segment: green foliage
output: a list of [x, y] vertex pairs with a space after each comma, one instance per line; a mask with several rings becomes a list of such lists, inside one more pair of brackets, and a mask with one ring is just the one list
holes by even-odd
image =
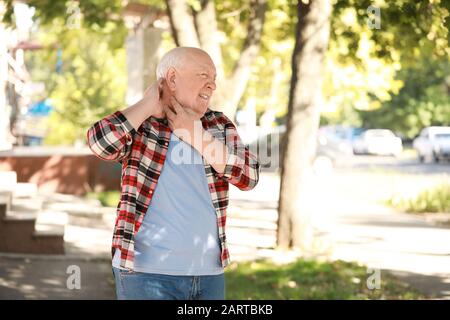
[[424, 127], [432, 125], [450, 125], [450, 79], [447, 74], [450, 74], [450, 58], [433, 59], [426, 55], [414, 64], [399, 71], [397, 78], [402, 81], [404, 85], [397, 95], [393, 95], [392, 99], [384, 102], [380, 108], [376, 110], [367, 112], [360, 112], [360, 116], [365, 127], [382, 127], [389, 128], [409, 138], [415, 137], [420, 131]]
[[[295, 3], [291, 1], [277, 1], [273, 0], [268, 2], [268, 7], [261, 42], [260, 52], [258, 57], [252, 67], [252, 72], [244, 95], [241, 99], [240, 107], [245, 106], [251, 99], [256, 105], [257, 114], [261, 114], [267, 110], [275, 110], [277, 115], [280, 116], [286, 114], [289, 95], [292, 51], [294, 46], [294, 31], [296, 20], [296, 12]], [[228, 24], [228, 27], [222, 26], [225, 28], [233, 27], [233, 24]], [[233, 34], [230, 34], [230, 38], [233, 39]], [[235, 52], [236, 56], [240, 52]]]
[[380, 289], [369, 290], [367, 286], [367, 279], [370, 275], [365, 267], [352, 263], [342, 261], [328, 262], [322, 262], [300, 259], [293, 263], [280, 266], [264, 260], [237, 264], [232, 264], [226, 271], [226, 298], [239, 300], [282, 299], [336, 299], [340, 300], [355, 299], [415, 299], [424, 297], [404, 283], [387, 274], [382, 271]]
[[[67, 1], [29, 0], [27, 4], [36, 8], [35, 19], [38, 32], [32, 33], [32, 40], [43, 45], [44, 49], [36, 51], [26, 51], [26, 63], [33, 82], [43, 82], [47, 90], [41, 97], [34, 97], [35, 101], [46, 97], [50, 98], [55, 110], [48, 119], [49, 132], [45, 139], [45, 144], [72, 144], [78, 140], [84, 141], [87, 128], [95, 121], [123, 106], [126, 87], [126, 75], [124, 42], [127, 32], [120, 14], [123, 2], [118, 0]], [[8, 1], [5, 21], [13, 22], [12, 1]], [[57, 73], [56, 66], [58, 59], [62, 61], [62, 67]], [[58, 51], [63, 55], [58, 58]]]
[[[336, 0], [331, 21], [330, 45], [327, 57], [327, 71], [324, 84], [325, 105], [322, 115], [322, 123], [342, 123], [360, 126], [389, 128], [411, 138], [425, 125], [446, 123], [448, 103], [448, 96], [441, 77], [428, 74], [439, 71], [439, 66], [427, 66], [428, 61], [442, 61], [448, 64], [449, 49], [448, 44], [448, 29], [450, 6], [450, 1], [406, 1]], [[381, 15], [381, 29], [368, 29], [368, 14], [367, 9], [370, 5], [379, 7]], [[440, 83], [433, 86], [428, 83], [434, 81]], [[412, 86], [421, 86], [419, 91]], [[408, 94], [416, 92], [415, 97]]]
[[407, 212], [416, 213], [435, 213], [433, 212], [444, 213], [442, 212], [450, 213], [450, 183], [444, 183], [431, 189], [420, 192], [416, 197], [411, 199], [400, 196], [393, 196], [387, 201], [388, 205], [398, 208]]
[[[92, 0], [70, 1], [35, 0], [28, 0], [26, 4], [36, 8], [36, 17], [40, 22], [42, 24], [50, 24], [56, 19], [63, 19], [67, 22], [73, 14], [79, 12], [73, 8], [78, 8], [86, 27], [104, 27], [107, 22], [113, 19], [116, 19], [122, 8], [122, 0]], [[7, 10], [4, 19], [5, 22], [10, 23], [14, 20], [13, 9], [14, 0], [7, 0], [6, 3]]]
[[87, 198], [90, 199], [95, 199], [99, 200], [102, 205], [106, 207], [115, 207], [117, 206], [120, 199], [120, 191], [104, 191], [102, 192], [90, 192], [87, 194]]
[[[427, 73], [428, 65], [416, 62], [424, 57], [430, 60], [445, 60], [450, 53], [448, 45], [449, 8], [450, 0], [409, 1], [403, 0], [388, 1], [384, 0], [334, 0], [331, 19], [330, 42], [325, 64], [323, 116], [322, 123], [343, 123], [353, 125], [380, 126], [393, 129], [411, 138], [425, 125], [447, 123], [448, 94], [440, 76], [433, 78], [441, 84], [427, 85], [433, 77]], [[275, 109], [278, 117], [282, 118], [287, 113], [291, 72], [291, 62], [297, 18], [295, 1], [281, 0], [269, 0], [259, 56], [253, 65], [248, 85], [240, 104], [240, 108], [254, 101], [259, 115], [267, 109]], [[100, 36], [89, 42], [95, 45], [106, 41], [111, 51], [111, 56], [119, 59], [116, 50], [122, 48], [127, 30], [123, 25], [123, 5], [120, 0], [79, 1], [82, 23], [83, 37], [93, 34]], [[250, 1], [214, 1], [224, 62], [225, 74], [230, 75], [244, 41], [248, 22]], [[47, 27], [48, 37], [63, 47], [65, 68], [76, 54], [71, 52], [71, 58], [67, 59], [66, 48], [78, 45], [73, 36], [74, 31], [66, 26], [70, 16], [68, 1], [32, 0], [28, 4], [36, 6], [36, 15], [40, 24]], [[381, 10], [381, 29], [370, 29], [367, 22], [369, 16], [367, 10], [370, 5], [380, 6]], [[80, 85], [83, 93], [88, 86], [69, 79], [56, 81], [55, 75], [49, 73], [45, 79], [50, 91], [58, 84]], [[164, 10], [166, 5], [163, 0], [142, 0], [137, 1]], [[194, 10], [199, 8], [200, 0], [192, 0], [188, 2]], [[423, 84], [424, 78], [426, 86], [414, 92], [413, 82]], [[80, 122], [73, 122], [72, 127], [65, 130], [71, 132], [80, 126]], [[57, 95], [59, 100], [71, 98], [62, 94]], [[47, 62], [54, 63], [55, 57], [48, 57]], [[94, 109], [101, 104], [93, 104]], [[400, 91], [403, 82], [406, 86]], [[166, 39], [163, 44], [171, 43]], [[74, 114], [78, 119], [81, 114]], [[123, 105], [119, 100], [117, 106]], [[409, 94], [416, 92], [416, 96]]]
[[339, 124], [340, 125], [356, 127], [362, 127], [363, 123], [361, 118], [355, 109], [353, 104], [351, 100], [349, 99], [343, 101], [335, 111], [330, 113], [322, 113], [320, 120], [320, 126], [331, 125]]
[[57, 60], [57, 51], [52, 49], [33, 53], [31, 59], [34, 63], [31, 70], [32, 76], [36, 80], [44, 81], [55, 110], [49, 118], [49, 133], [45, 139], [45, 144], [72, 144], [77, 140], [84, 141], [87, 128], [100, 118], [115, 111], [124, 105], [126, 84], [125, 48], [111, 49], [110, 42], [114, 38], [123, 38], [123, 34], [117, 33], [108, 37], [108, 29], [117, 30], [108, 23], [99, 32], [84, 28], [65, 30], [61, 21], [55, 20], [52, 27], [43, 27], [40, 33], [41, 42], [50, 46], [57, 42], [62, 52], [62, 73], [55, 73], [55, 64]]
[[333, 42], [338, 38], [344, 38], [348, 43], [348, 55], [342, 57], [355, 58], [358, 47], [358, 42], [360, 35], [357, 28], [347, 27], [341, 28], [345, 22], [341, 18], [344, 11], [352, 8], [356, 11], [355, 21], [351, 26], [360, 26], [367, 25], [368, 14], [367, 9], [371, 6], [379, 7], [381, 14], [381, 29], [372, 29], [371, 38], [377, 44], [372, 53], [378, 57], [389, 60], [392, 58], [393, 49], [402, 53], [402, 59], [413, 61], [420, 53], [420, 48], [429, 46], [433, 48], [433, 54], [444, 56], [449, 54], [448, 42], [450, 38], [449, 28], [450, 24], [450, 1], [446, 0], [439, 1], [429, 0], [424, 1], [384, 0], [375, 1], [371, 0], [336, 0], [333, 9], [331, 30], [344, 29], [340, 32], [331, 32]]
[[[402, 81], [394, 76], [400, 69], [411, 64], [426, 50], [433, 57], [448, 55], [448, 31], [445, 26], [448, 21], [449, 2], [419, 3], [412, 1], [375, 1], [338, 0], [334, 3], [331, 21], [329, 50], [325, 61], [324, 102], [322, 109], [326, 122], [336, 122], [356, 125], [360, 125], [364, 122], [356, 110], [373, 110], [378, 108], [393, 95], [397, 94], [402, 85]], [[278, 117], [286, 113], [291, 71], [291, 58], [294, 41], [294, 31], [296, 23], [296, 14], [295, 1], [270, 1], [261, 46], [260, 55], [253, 67], [253, 71], [247, 89], [241, 102], [241, 107], [250, 99], [256, 99], [257, 111], [261, 113], [267, 109], [276, 109]], [[381, 10], [381, 29], [370, 29], [368, 25], [368, 16], [367, 8], [372, 5], [379, 6]], [[222, 26], [231, 39], [243, 38], [243, 24], [236, 28], [237, 22], [233, 20]], [[239, 8], [232, 2], [225, 2], [229, 4], [220, 6], [224, 12], [239, 12]], [[276, 84], [275, 78], [278, 73], [282, 73], [280, 83]], [[281, 64], [277, 66], [273, 64], [275, 59], [280, 59]], [[229, 42], [230, 46], [239, 48], [238, 43]], [[240, 53], [236, 49], [235, 56]]]

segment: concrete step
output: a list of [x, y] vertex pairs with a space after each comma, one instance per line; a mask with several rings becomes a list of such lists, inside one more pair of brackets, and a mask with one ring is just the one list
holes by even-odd
[[46, 202], [51, 203], [53, 202], [58, 203], [82, 203], [91, 205], [96, 207], [101, 206], [101, 204], [99, 200], [95, 199], [85, 199], [87, 198], [68, 194], [56, 193], [41, 193], [41, 195], [45, 197], [46, 201]]
[[0, 221], [0, 236], [2, 240], [0, 243], [0, 251], [3, 251], [5, 245], [7, 248], [14, 246], [14, 244], [21, 246], [23, 242], [28, 242], [31, 240], [29, 238], [35, 229], [36, 214], [34, 213], [17, 212], [13, 211], [8, 211], [4, 217]]
[[8, 209], [8, 208], [6, 203], [1, 203], [0, 201], [0, 220], [4, 219], [6, 216]]
[[103, 210], [100, 202], [95, 200], [83, 201], [76, 197], [73, 197], [71, 202], [67, 197], [63, 201], [55, 199], [46, 199], [43, 204], [43, 209], [59, 211], [63, 211], [72, 216], [87, 217], [95, 219], [103, 219]]
[[67, 214], [63, 212], [47, 211], [8, 211], [4, 217], [0, 221], [0, 252], [40, 254], [64, 254], [64, 233], [67, 222]]
[[27, 250], [27, 253], [36, 254], [49, 254], [62, 255], [65, 253], [64, 248], [64, 230], [60, 230], [60, 232], [53, 230], [45, 231], [47, 230], [35, 230], [32, 236], [32, 240], [33, 246]]
[[64, 229], [68, 222], [68, 216], [66, 212], [49, 210], [41, 210], [37, 215], [36, 224], [35, 229], [39, 231], [49, 231], [53, 230], [57, 234], [61, 233], [64, 234]]
[[12, 203], [13, 195], [12, 191], [0, 191], [0, 203], [7, 203], [9, 206]]
[[14, 171], [0, 171], [0, 191], [8, 191], [13, 192], [15, 187], [17, 183], [17, 173]]
[[13, 192], [14, 197], [23, 197], [21, 198], [29, 197], [33, 197], [37, 195], [38, 191], [37, 184], [33, 183], [23, 182], [17, 182], [17, 173], [13, 171], [0, 171], [0, 191], [6, 191]]
[[44, 197], [38, 195], [36, 184], [28, 183], [17, 183], [17, 178], [15, 172], [0, 172], [0, 251], [12, 253], [49, 254], [64, 254], [64, 238], [65, 226], [68, 222], [68, 214], [62, 211], [48, 210], [43, 210], [44, 204]]
[[30, 220], [36, 221], [37, 217], [37, 212], [23, 211], [9, 210], [6, 214], [6, 216], [2, 219], [5, 221], [14, 221], [16, 220], [21, 221], [25, 221], [27, 220], [32, 221]]
[[14, 197], [17, 198], [25, 198], [36, 197], [38, 194], [38, 189], [37, 184], [33, 183], [17, 183], [14, 188]]
[[10, 210], [11, 210], [12, 196], [12, 192], [6, 191], [1, 191], [0, 194], [0, 219], [4, 219], [2, 218], [6, 217], [6, 213]]
[[55, 203], [47, 204], [44, 204], [43, 208], [47, 210], [63, 211], [72, 216], [87, 217], [95, 219], [103, 219], [103, 213], [99, 207], [94, 207], [84, 204], [77, 204]]
[[18, 198], [14, 195], [12, 199], [11, 205], [11, 209], [12, 211], [25, 212], [39, 212], [43, 207], [43, 199], [37, 196], [33, 197], [22, 198]]

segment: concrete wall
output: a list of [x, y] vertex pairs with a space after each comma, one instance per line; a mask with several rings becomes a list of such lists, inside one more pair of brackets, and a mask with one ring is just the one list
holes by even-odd
[[103, 161], [99, 159], [86, 150], [79, 152], [75, 152], [53, 149], [36, 148], [32, 148], [23, 148], [22, 152], [18, 151], [0, 152], [0, 171], [17, 171], [17, 182], [29, 182], [38, 184], [39, 191], [46, 192], [54, 192], [78, 195], [83, 195], [90, 191], [97, 191], [120, 190], [120, 173], [121, 167], [118, 163]]

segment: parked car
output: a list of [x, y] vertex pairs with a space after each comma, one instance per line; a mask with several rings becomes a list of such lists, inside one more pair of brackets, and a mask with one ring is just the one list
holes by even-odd
[[417, 151], [419, 158], [419, 162], [424, 162], [430, 160], [437, 162], [445, 158], [450, 158], [450, 126], [431, 126], [423, 129], [420, 134], [417, 138], [413, 140], [413, 148]]
[[353, 149], [355, 154], [367, 154], [382, 155], [386, 155], [399, 156], [403, 149], [402, 140], [394, 134], [391, 130], [385, 129], [368, 129], [362, 133], [359, 137], [355, 139], [353, 145]]
[[321, 127], [321, 130], [323, 130], [329, 135], [337, 137], [340, 141], [345, 143], [352, 154], [354, 154], [354, 146], [353, 148], [354, 142], [359, 140], [361, 136], [367, 129], [365, 128], [340, 125], [329, 125]]
[[325, 173], [330, 171], [334, 168], [340, 166], [348, 164], [350, 159], [353, 157], [353, 152], [351, 143], [347, 140], [337, 135], [330, 134], [320, 128], [318, 133], [318, 137], [316, 153], [315, 157], [313, 161], [313, 168], [316, 173]]
[[[313, 161], [313, 167], [316, 171], [328, 171], [337, 166], [348, 163], [348, 159], [353, 156], [351, 148], [347, 143], [335, 138], [328, 136], [324, 131], [319, 129], [316, 148], [316, 155]], [[258, 139], [249, 145], [250, 149], [253, 152], [258, 154], [262, 167], [276, 169], [280, 167], [282, 162], [281, 158], [283, 150], [283, 137], [286, 130], [285, 126], [280, 126], [272, 132], [261, 135]]]

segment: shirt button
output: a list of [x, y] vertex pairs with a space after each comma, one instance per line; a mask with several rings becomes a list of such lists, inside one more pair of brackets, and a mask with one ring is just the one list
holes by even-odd
[[164, 145], [167, 146], [168, 144], [168, 142], [165, 142]]
[[150, 190], [150, 194], [154, 193], [153, 192], [153, 190]]
[[132, 143], [132, 137], [130, 135], [126, 135], [126, 140], [127, 140], [126, 144], [129, 145], [133, 144]]

